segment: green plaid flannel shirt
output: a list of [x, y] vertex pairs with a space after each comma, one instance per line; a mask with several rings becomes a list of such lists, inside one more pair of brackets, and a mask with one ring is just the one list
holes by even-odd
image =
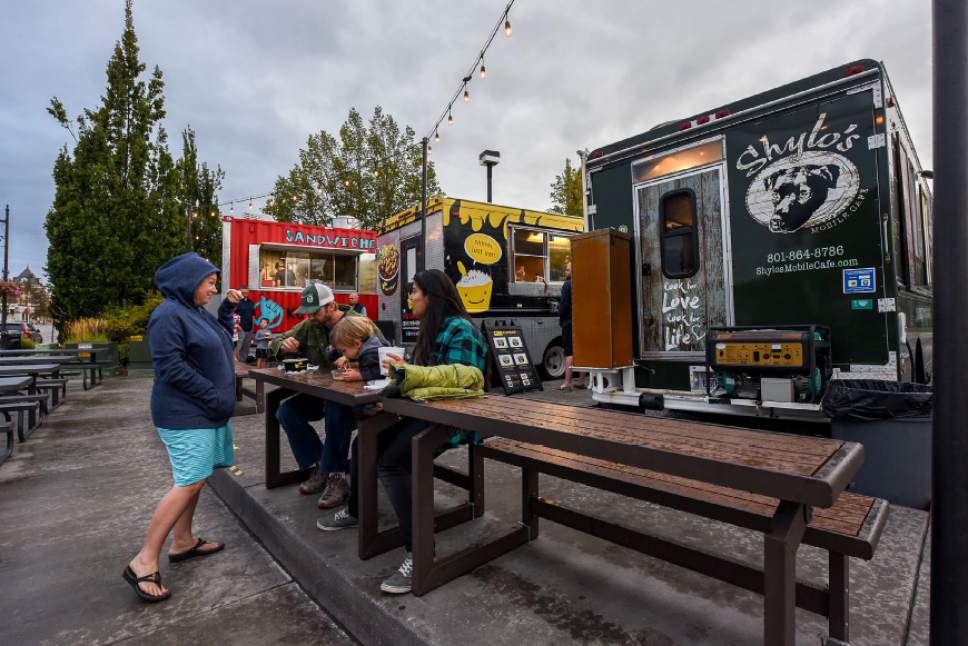
[[[444, 319], [444, 327], [435, 339], [435, 348], [432, 355], [432, 365], [461, 364], [478, 368], [484, 374], [486, 366], [487, 347], [481, 333], [466, 319], [456, 316], [451, 316]], [[464, 443], [480, 444], [480, 438], [477, 432], [456, 429], [455, 433], [450, 437], [449, 441], [436, 450], [438, 455], [447, 449], [454, 448]]]

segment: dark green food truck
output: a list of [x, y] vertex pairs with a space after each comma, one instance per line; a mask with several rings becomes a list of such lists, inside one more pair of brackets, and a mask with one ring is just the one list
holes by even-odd
[[630, 365], [591, 367], [595, 401], [657, 408], [809, 419], [819, 419], [819, 400], [830, 378], [860, 378], [923, 382], [930, 378], [932, 337], [931, 192], [900, 111], [899, 103], [882, 64], [865, 58], [735, 102], [660, 125], [649, 131], [591, 151], [585, 162], [586, 230], [612, 229], [630, 234], [634, 361]]

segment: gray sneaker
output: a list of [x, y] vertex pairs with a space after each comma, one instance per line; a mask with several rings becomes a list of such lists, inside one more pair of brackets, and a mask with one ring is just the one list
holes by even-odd
[[317, 528], [323, 531], [336, 531], [341, 529], [355, 527], [358, 523], [358, 519], [350, 514], [345, 506], [331, 516], [327, 516], [319, 519], [316, 524]]
[[405, 557], [403, 562], [397, 571], [387, 579], [383, 581], [380, 587], [381, 591], [390, 594], [405, 594], [411, 592], [412, 586], [412, 572], [413, 568], [412, 557], [412, 553], [405, 551]]
[[349, 485], [343, 473], [330, 473], [326, 481], [326, 485], [318, 501], [318, 507], [321, 509], [330, 509], [335, 508], [343, 504], [349, 492]]
[[304, 495], [311, 495], [320, 493], [323, 490], [327, 483], [326, 475], [320, 472], [317, 468], [313, 468], [311, 475], [304, 482], [299, 485], [299, 492]]

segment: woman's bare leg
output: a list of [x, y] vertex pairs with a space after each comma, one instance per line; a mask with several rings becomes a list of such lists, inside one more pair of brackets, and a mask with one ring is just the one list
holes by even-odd
[[[172, 488], [159, 502], [154, 511], [142, 549], [129, 564], [136, 577], [140, 577], [158, 571], [158, 562], [165, 540], [178, 520], [190, 505], [194, 508], [193, 500], [197, 501], [197, 496], [206, 482], [203, 480], [190, 485]], [[144, 582], [140, 584], [142, 591], [152, 595], [163, 594], [167, 589], [150, 582]]]

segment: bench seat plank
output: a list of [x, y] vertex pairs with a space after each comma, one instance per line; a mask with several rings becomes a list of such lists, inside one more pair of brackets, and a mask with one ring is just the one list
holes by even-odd
[[[600, 479], [618, 481], [637, 488], [640, 498], [650, 500], [654, 498], [649, 492], [658, 492], [710, 505], [748, 514], [741, 525], [764, 532], [780, 504], [778, 499], [651, 471], [532, 444], [501, 438], [490, 438], [484, 445], [481, 455], [521, 466], [543, 465], [537, 470], [603, 488]], [[846, 492], [840, 495], [834, 506], [824, 509], [816, 508], [804, 538], [804, 543], [865, 559], [872, 557], [887, 517], [887, 504], [877, 499]], [[729, 521], [736, 525], [736, 514], [731, 514]], [[581, 474], [600, 477], [595, 482]], [[706, 509], [703, 515], [716, 517]], [[674, 505], [680, 508], [688, 505]]]

